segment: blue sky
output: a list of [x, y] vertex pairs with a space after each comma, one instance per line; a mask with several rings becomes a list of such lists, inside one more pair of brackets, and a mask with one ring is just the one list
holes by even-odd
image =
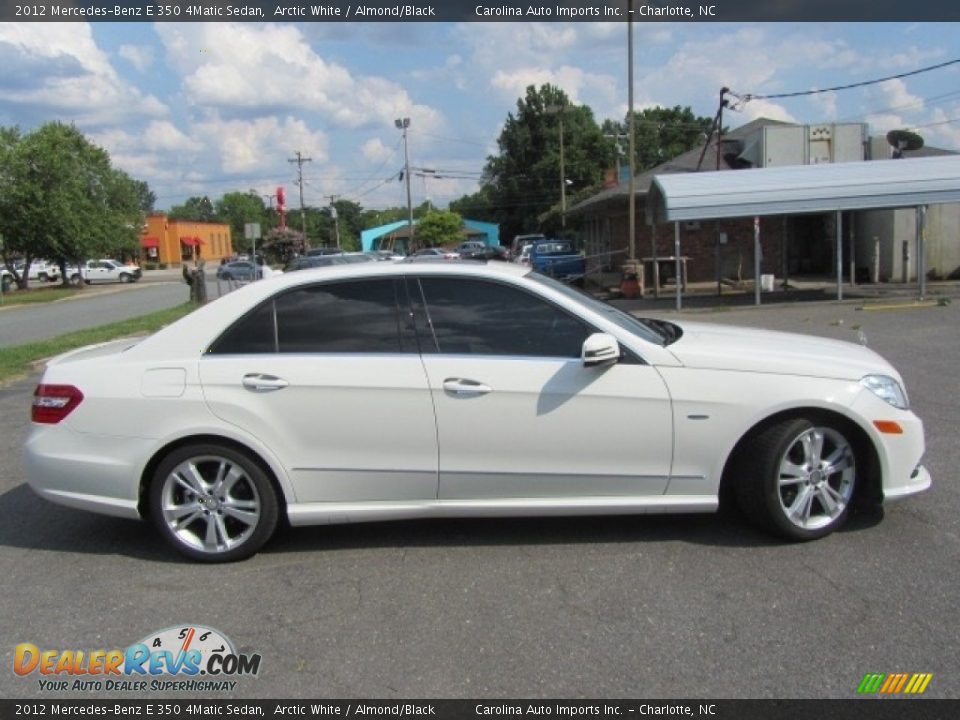
[[[626, 25], [602, 23], [360, 23], [168, 23], [0, 23], [0, 125], [19, 125], [24, 131], [50, 119], [71, 122], [110, 152], [115, 164], [152, 186], [162, 210], [192, 195], [219, 196], [234, 189], [269, 194], [284, 185], [291, 205], [296, 203], [295, 166], [286, 161], [298, 150], [313, 161], [303, 166], [307, 204], [324, 205], [335, 194], [370, 208], [405, 205], [404, 186], [395, 179], [403, 163], [403, 146], [394, 119], [408, 116], [411, 165], [446, 172], [445, 179], [413, 177], [413, 203], [428, 199], [440, 206], [477, 188], [475, 182], [507, 116], [527, 85], [548, 82], [561, 86], [576, 103], [590, 105], [597, 119], [623, 118], [627, 108]], [[713, 116], [721, 86], [756, 95], [833, 87], [885, 77], [960, 58], [960, 25], [943, 23], [773, 24], [635, 24], [635, 107], [689, 105], [699, 115]], [[787, 100], [753, 101], [724, 117], [731, 128], [761, 116], [797, 122], [853, 121], [869, 123], [873, 135], [903, 127], [916, 128], [930, 145], [960, 151], [960, 64], [931, 72], [861, 88]]]

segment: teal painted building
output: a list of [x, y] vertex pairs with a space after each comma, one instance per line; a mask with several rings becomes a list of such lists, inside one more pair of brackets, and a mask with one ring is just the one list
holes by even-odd
[[[361, 231], [361, 244], [363, 252], [382, 249], [403, 252], [409, 252], [410, 230], [407, 220], [391, 223]], [[489, 246], [500, 246], [499, 224], [463, 219], [464, 240], [474, 240], [483, 242]], [[415, 237], [415, 227], [419, 221], [414, 220], [414, 239]]]

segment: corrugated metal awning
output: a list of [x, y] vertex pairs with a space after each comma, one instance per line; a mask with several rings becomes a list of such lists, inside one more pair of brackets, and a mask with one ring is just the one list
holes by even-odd
[[656, 175], [647, 197], [647, 216], [654, 222], [683, 221], [867, 209], [910, 207], [921, 205], [960, 202], [960, 156], [921, 158], [764, 168], [733, 171], [683, 173]]

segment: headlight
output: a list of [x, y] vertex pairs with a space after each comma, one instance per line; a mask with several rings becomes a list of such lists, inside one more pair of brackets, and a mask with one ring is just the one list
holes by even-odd
[[906, 392], [899, 382], [889, 376], [881, 375], [867, 375], [860, 380], [861, 384], [870, 390], [876, 395], [894, 407], [905, 410], [909, 409], [909, 401]]

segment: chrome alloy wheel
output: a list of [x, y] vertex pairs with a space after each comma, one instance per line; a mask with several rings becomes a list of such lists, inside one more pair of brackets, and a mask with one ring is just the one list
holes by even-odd
[[778, 487], [779, 501], [785, 518], [796, 527], [806, 530], [816, 530], [830, 525], [841, 515], [849, 504], [854, 490], [856, 475], [855, 455], [851, 446], [844, 436], [832, 428], [815, 426], [805, 430], [788, 443], [787, 450], [779, 460]]
[[204, 455], [189, 458], [175, 466], [163, 480], [160, 505], [163, 521], [171, 534], [186, 546], [204, 553], [215, 554], [227, 552], [245, 543], [258, 527], [262, 510], [262, 500], [254, 482], [244, 468], [229, 458], [215, 455]]

